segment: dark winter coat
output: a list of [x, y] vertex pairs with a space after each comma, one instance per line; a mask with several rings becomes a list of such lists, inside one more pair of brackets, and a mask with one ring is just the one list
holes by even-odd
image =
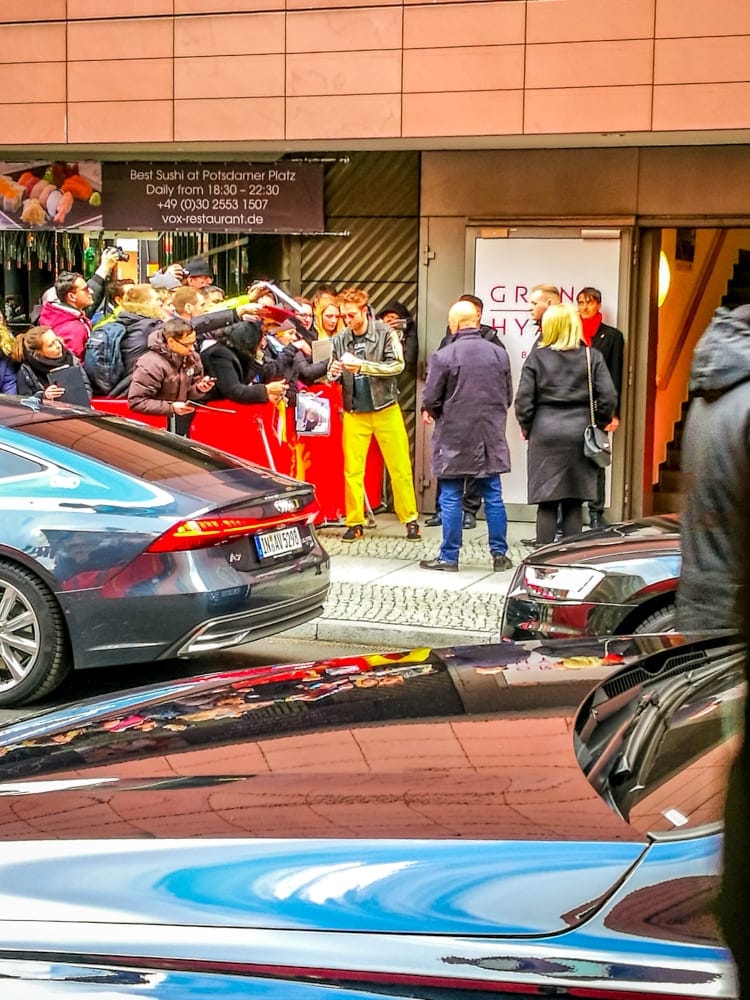
[[619, 407], [622, 381], [624, 350], [624, 338], [622, 333], [614, 327], [601, 323], [597, 332], [592, 339], [591, 346], [601, 353], [611, 377], [617, 394], [617, 401], [615, 416], [620, 416]]
[[206, 395], [193, 386], [203, 376], [203, 368], [200, 357], [195, 350], [184, 356], [170, 350], [160, 328], [150, 335], [147, 352], [136, 361], [128, 394], [128, 405], [132, 410], [151, 414], [168, 416], [171, 411], [171, 402], [178, 401], [201, 400]]
[[[565, 499], [595, 499], [597, 485], [597, 467], [583, 455], [583, 433], [590, 420], [586, 349], [582, 346], [564, 352], [536, 344], [525, 360], [516, 393], [515, 412], [522, 431], [528, 439], [527, 476], [528, 503], [534, 504]], [[590, 353], [596, 422], [601, 428], [611, 421], [616, 405], [616, 392], [602, 355], [593, 349]]]
[[125, 371], [124, 384], [120, 384], [112, 395], [127, 395], [127, 391], [135, 364], [138, 358], [147, 352], [148, 348], [150, 335], [163, 325], [163, 319], [139, 314], [121, 308], [116, 317], [116, 321], [120, 322], [125, 328], [125, 333], [120, 344], [122, 359]]
[[451, 342], [432, 356], [423, 395], [422, 408], [434, 418], [432, 469], [437, 478], [449, 478], [465, 476], [482, 477], [510, 471], [510, 457], [506, 437], [507, 412], [512, 402], [512, 383], [507, 351], [485, 340], [478, 329], [462, 329], [454, 335]]
[[686, 492], [681, 521], [682, 568], [677, 597], [678, 627], [685, 629], [739, 628], [742, 624], [743, 572], [748, 555], [740, 540], [747, 536], [747, 485], [750, 480], [750, 305], [733, 311], [720, 307], [694, 350], [690, 382], [691, 401], [682, 438], [682, 468], [686, 478]]
[[91, 385], [85, 370], [76, 357], [67, 347], [63, 346], [62, 356], [58, 358], [48, 358], [30, 350], [24, 345], [23, 351], [24, 359], [16, 373], [16, 384], [18, 396], [30, 396], [43, 393], [50, 383], [49, 374], [53, 369], [75, 365], [80, 368], [86, 390], [90, 399], [92, 395]]
[[226, 399], [242, 403], [265, 403], [269, 399], [265, 387], [261, 382], [247, 382], [256, 378], [257, 370], [255, 365], [244, 359], [226, 342], [218, 342], [204, 349], [201, 355], [207, 373], [216, 379], [216, 383], [206, 399]]
[[415, 368], [418, 356], [418, 339], [416, 322], [405, 305], [398, 300], [390, 300], [378, 313], [378, 318], [393, 312], [404, 322], [404, 329], [400, 333], [405, 369], [407, 370]]
[[16, 375], [17, 367], [14, 362], [0, 353], [0, 392], [13, 395], [17, 393], [17, 384]]

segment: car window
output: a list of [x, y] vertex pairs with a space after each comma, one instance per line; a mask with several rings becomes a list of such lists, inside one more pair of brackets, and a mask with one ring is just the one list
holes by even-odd
[[169, 479], [181, 479], [199, 470], [214, 472], [242, 467], [241, 463], [224, 453], [192, 443], [175, 435], [166, 435], [134, 422], [127, 422], [105, 417], [81, 417], [31, 422], [22, 428], [25, 434], [66, 448], [106, 464], [116, 469], [151, 482], [162, 482]]
[[5, 449], [0, 449], [0, 480], [38, 474], [42, 470], [43, 466], [36, 462], [26, 457]]
[[633, 775], [618, 788], [615, 775], [614, 796], [630, 824], [642, 832], [660, 833], [690, 829], [698, 826], [722, 822], [729, 767], [739, 748], [742, 730], [744, 686], [736, 681], [731, 684], [731, 671], [728, 678], [716, 678], [705, 688], [694, 693], [664, 722], [653, 741], [646, 739], [640, 750], [642, 763], [633, 762]]

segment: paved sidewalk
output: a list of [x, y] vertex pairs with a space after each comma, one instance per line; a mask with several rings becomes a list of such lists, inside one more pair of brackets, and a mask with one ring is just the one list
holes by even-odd
[[[407, 542], [404, 528], [392, 514], [377, 514], [375, 528], [367, 528], [363, 540], [352, 543], [341, 542], [344, 526], [319, 527], [318, 533], [331, 558], [331, 588], [322, 617], [287, 633], [291, 637], [350, 643], [389, 649], [498, 641], [504, 597], [515, 569], [494, 574], [488, 546], [486, 522], [479, 520], [476, 529], [464, 531], [459, 573], [451, 574], [421, 570], [419, 560], [437, 556], [442, 529], [422, 527], [422, 539], [418, 542]], [[508, 526], [509, 555], [515, 567], [529, 550], [519, 540], [534, 533], [533, 524], [512, 521]]]

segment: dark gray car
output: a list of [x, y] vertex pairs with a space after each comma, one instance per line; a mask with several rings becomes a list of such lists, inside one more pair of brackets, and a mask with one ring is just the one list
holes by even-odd
[[56, 687], [72, 667], [87, 668], [194, 655], [259, 638], [307, 621], [320, 613], [328, 590], [328, 559], [312, 527], [316, 509], [313, 487], [200, 444], [126, 420], [52, 403], [34, 409], [10, 397], [0, 397], [0, 705], [15, 705], [37, 699]]

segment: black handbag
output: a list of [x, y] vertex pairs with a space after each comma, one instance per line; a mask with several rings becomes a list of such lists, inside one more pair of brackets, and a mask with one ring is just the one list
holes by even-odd
[[583, 454], [598, 467], [604, 468], [610, 465], [612, 457], [610, 435], [596, 426], [593, 395], [590, 348], [586, 346], [586, 349], [590, 417], [591, 423], [585, 428], [583, 438]]

